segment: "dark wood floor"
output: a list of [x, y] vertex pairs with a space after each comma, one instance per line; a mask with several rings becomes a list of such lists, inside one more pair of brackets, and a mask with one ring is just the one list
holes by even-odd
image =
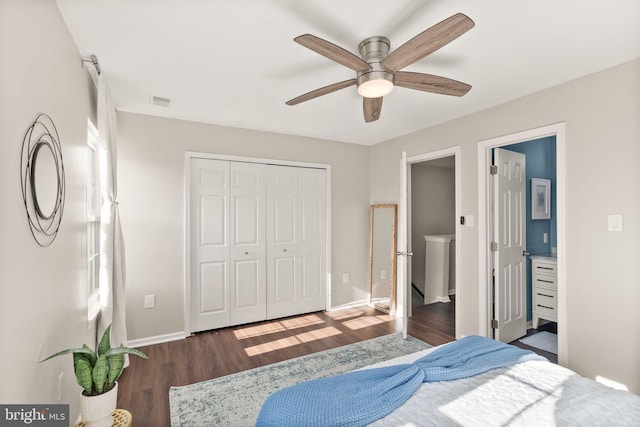
[[[248, 325], [238, 326], [200, 333], [186, 339], [139, 348], [149, 356], [148, 360], [131, 357], [130, 364], [119, 381], [118, 407], [126, 409], [132, 413], [135, 426], [170, 426], [170, 418], [168, 392], [170, 387], [190, 384], [312, 353], [321, 351], [400, 331], [402, 324], [395, 318], [365, 306], [326, 313], [322, 312]], [[456, 305], [439, 303], [413, 308], [413, 315], [408, 324], [409, 335], [433, 345], [438, 345], [455, 340], [454, 314]]]

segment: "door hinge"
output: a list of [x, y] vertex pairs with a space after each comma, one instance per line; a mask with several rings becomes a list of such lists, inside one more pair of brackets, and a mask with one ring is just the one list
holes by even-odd
[[490, 174], [492, 175], [496, 175], [498, 172], [498, 166], [496, 165], [491, 165], [490, 168]]
[[491, 328], [496, 329], [498, 329], [498, 321], [496, 319], [492, 319], [491, 322]]
[[490, 250], [493, 252], [497, 252], [498, 250], [498, 243], [493, 241], [492, 241], [490, 245]]

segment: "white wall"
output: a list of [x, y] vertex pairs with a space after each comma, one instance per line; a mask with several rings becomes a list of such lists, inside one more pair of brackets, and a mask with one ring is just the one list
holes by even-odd
[[[95, 332], [87, 324], [86, 261], [86, 152], [87, 118], [95, 115], [95, 89], [87, 71], [82, 68], [80, 55], [53, 1], [37, 0], [3, 0], [0, 5], [0, 168], [3, 177], [0, 181], [1, 210], [0, 215], [0, 332], [0, 402], [7, 404], [71, 403], [70, 413], [73, 420], [77, 417], [80, 388], [75, 381], [71, 356], [63, 357], [38, 365], [39, 360], [58, 350], [93, 343]], [[59, 234], [50, 247], [38, 247], [30, 233], [21, 195], [20, 172], [20, 157], [22, 141], [27, 128], [40, 112], [49, 114], [57, 127], [62, 148], [66, 183], [66, 200]], [[58, 376], [62, 372], [62, 398], [58, 401]]]
[[[461, 146], [462, 213], [478, 216], [477, 151], [478, 141], [560, 122], [566, 122], [567, 162], [566, 168], [567, 244], [567, 319], [569, 367], [589, 377], [603, 376], [627, 385], [636, 393], [640, 392], [640, 312], [637, 308], [640, 297], [640, 232], [640, 192], [637, 187], [640, 180], [640, 60], [636, 60], [508, 103], [375, 146], [371, 149], [371, 190], [373, 199], [398, 200], [399, 184], [399, 160], [403, 149], [411, 156], [453, 146]], [[478, 244], [478, 224], [472, 227], [460, 227], [466, 245], [461, 249], [463, 262], [459, 300], [462, 316], [460, 330], [463, 335], [479, 333]], [[607, 232], [607, 217], [608, 213], [622, 213], [624, 218], [624, 231], [620, 233]]]
[[[322, 141], [299, 137], [216, 126], [128, 113], [119, 113], [119, 197], [127, 257], [127, 314], [128, 336], [130, 340], [141, 339], [184, 331], [184, 155], [188, 151], [327, 164], [331, 165], [332, 283], [332, 306], [366, 299], [368, 286], [368, 220], [369, 214], [368, 147], [357, 145]], [[148, 311], [142, 307], [145, 294], [156, 294], [156, 308]], [[342, 272], [350, 272], [351, 283], [346, 285], [341, 282]]]

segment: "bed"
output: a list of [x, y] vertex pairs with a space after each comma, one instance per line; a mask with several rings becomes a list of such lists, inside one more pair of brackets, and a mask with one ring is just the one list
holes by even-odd
[[[279, 425], [301, 425], [300, 408], [315, 405], [320, 418], [304, 419], [303, 426], [330, 425], [343, 426], [370, 425], [379, 427], [404, 426], [640, 426], [640, 396], [611, 388], [581, 376], [570, 370], [532, 355], [513, 363], [460, 379], [420, 383], [415, 391], [396, 408], [370, 423], [356, 419], [350, 414], [344, 418], [332, 416], [327, 422], [327, 406], [322, 400], [322, 391], [316, 392], [314, 383], [327, 380], [311, 381], [277, 392], [265, 402], [258, 421], [259, 426]], [[411, 354], [367, 367], [351, 377], [345, 377], [347, 390], [341, 390], [339, 382], [329, 384], [328, 399], [335, 398], [337, 407], [344, 406], [348, 412], [351, 406], [369, 398], [372, 383], [364, 383], [363, 387], [354, 387], [354, 378], [388, 370], [404, 372], [402, 366], [413, 366], [413, 362], [424, 360], [452, 343]], [[384, 392], [371, 399], [367, 410], [376, 411], [389, 396]], [[300, 399], [307, 389], [310, 400], [297, 402], [300, 406], [277, 406], [282, 404], [291, 405], [289, 398]], [[489, 345], [499, 345], [495, 341], [482, 338]], [[355, 390], [363, 395], [353, 395], [352, 401], [348, 394]], [[286, 413], [290, 407], [297, 418]], [[473, 356], [464, 363], [473, 363]], [[516, 348], [508, 345], [508, 352]], [[285, 396], [278, 399], [279, 392]], [[273, 400], [276, 406], [269, 406]]]

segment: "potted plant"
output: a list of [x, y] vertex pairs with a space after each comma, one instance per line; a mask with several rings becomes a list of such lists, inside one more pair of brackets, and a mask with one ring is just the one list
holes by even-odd
[[74, 364], [74, 370], [78, 384], [83, 388], [81, 396], [81, 415], [86, 427], [112, 426], [114, 421], [111, 414], [116, 409], [117, 399], [117, 380], [124, 371], [125, 354], [132, 354], [147, 359], [146, 355], [138, 350], [122, 346], [111, 348], [110, 337], [111, 324], [105, 330], [95, 352], [85, 344], [80, 348], [74, 348], [63, 350], [45, 358], [42, 362], [61, 355], [72, 353]]

